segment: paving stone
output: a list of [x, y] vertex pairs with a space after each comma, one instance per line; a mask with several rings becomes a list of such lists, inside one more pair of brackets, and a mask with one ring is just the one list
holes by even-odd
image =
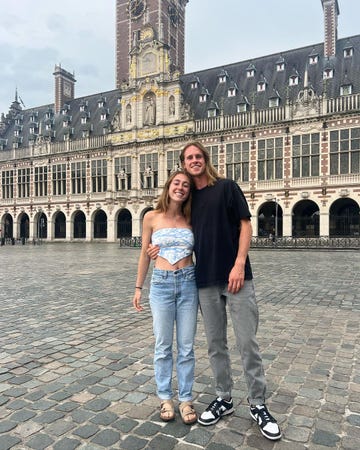
[[73, 435], [74, 434], [84, 439], [87, 439], [94, 435], [99, 431], [99, 427], [95, 425], [91, 424], [87, 424], [85, 425], [80, 427], [73, 431]]
[[315, 430], [314, 434], [312, 438], [312, 442], [315, 444], [323, 445], [327, 447], [336, 447], [337, 444], [340, 440], [339, 436], [333, 433], [321, 430]]
[[27, 441], [27, 446], [30, 448], [38, 450], [42, 450], [48, 447], [54, 442], [52, 438], [49, 436], [45, 434], [40, 433], [35, 436], [29, 439], [28, 443]]
[[100, 425], [105, 425], [103, 426], [109, 425], [116, 421], [118, 418], [119, 417], [115, 414], [110, 412], [103, 412], [101, 413], [100, 413], [91, 418], [91, 422]]
[[19, 423], [20, 422], [24, 422], [34, 417], [36, 414], [35, 412], [27, 409], [23, 409], [14, 413], [10, 416], [11, 420], [12, 420]]
[[132, 429], [138, 425], [138, 422], [135, 420], [130, 419], [126, 418], [123, 418], [113, 423], [112, 426], [113, 427], [125, 434], [128, 434]]
[[85, 408], [90, 410], [93, 411], [101, 411], [108, 407], [111, 404], [110, 401], [100, 398], [99, 398], [92, 400], [85, 404]]
[[81, 443], [81, 442], [74, 439], [66, 438], [64, 438], [56, 443], [53, 447], [53, 450], [72, 450], [78, 447]]
[[2, 433], [7, 432], [11, 430], [17, 426], [17, 423], [13, 421], [7, 420], [4, 420], [0, 421], [0, 433]]
[[109, 448], [109, 446], [113, 445], [119, 441], [120, 439], [120, 433], [117, 432], [113, 430], [107, 429], [105, 429], [96, 434], [96, 436], [90, 441], [96, 444], [100, 445], [106, 448]]
[[17, 444], [21, 442], [21, 440], [17, 437], [10, 435], [5, 434], [1, 436], [0, 437], [0, 450], [7, 450], [13, 447]]
[[126, 438], [120, 444], [120, 448], [128, 450], [139, 450], [144, 449], [147, 445], [149, 441], [145, 440], [146, 439], [141, 439], [135, 436], [130, 436]]

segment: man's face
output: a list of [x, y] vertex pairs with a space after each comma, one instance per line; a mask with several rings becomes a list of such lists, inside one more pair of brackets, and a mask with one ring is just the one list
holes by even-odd
[[205, 159], [203, 153], [200, 149], [193, 145], [190, 145], [185, 151], [184, 156], [183, 169], [187, 171], [190, 175], [194, 177], [204, 175], [206, 166]]

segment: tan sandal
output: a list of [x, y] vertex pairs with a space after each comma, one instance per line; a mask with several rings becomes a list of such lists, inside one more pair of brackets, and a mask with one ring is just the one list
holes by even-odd
[[189, 425], [194, 424], [197, 420], [197, 414], [192, 403], [192, 401], [188, 401], [180, 403], [179, 408], [180, 413], [182, 420], [184, 424]]
[[174, 404], [172, 400], [165, 400], [161, 402], [160, 407], [160, 419], [165, 422], [167, 422], [171, 421], [175, 419], [175, 413]]

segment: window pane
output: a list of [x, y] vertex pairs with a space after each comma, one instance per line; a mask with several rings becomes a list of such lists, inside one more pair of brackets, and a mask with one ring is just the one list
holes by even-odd
[[319, 176], [319, 158], [318, 156], [315, 156], [311, 157], [311, 176]]
[[349, 154], [347, 153], [341, 153], [340, 156], [340, 172], [341, 174], [345, 174], [349, 172]]
[[303, 157], [302, 162], [302, 176], [306, 177], [309, 176], [310, 172], [310, 166], [309, 168], [310, 161], [309, 157]]
[[353, 152], [351, 155], [351, 173], [360, 173], [360, 152]]

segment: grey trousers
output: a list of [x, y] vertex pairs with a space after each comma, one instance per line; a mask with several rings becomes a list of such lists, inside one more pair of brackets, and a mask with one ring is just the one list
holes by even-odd
[[215, 380], [216, 395], [224, 398], [231, 397], [231, 392], [233, 385], [230, 360], [227, 341], [227, 315], [226, 304], [228, 306], [236, 339], [236, 343], [242, 359], [243, 368], [248, 390], [248, 399], [250, 403], [255, 405], [265, 403], [266, 384], [263, 366], [258, 344], [256, 338], [259, 317], [254, 288], [253, 280], [246, 280], [242, 289], [236, 294], [228, 293], [227, 285], [219, 286], [213, 286], [199, 289], [199, 295], [200, 307], [204, 322], [204, 326], [208, 345], [208, 353]]

